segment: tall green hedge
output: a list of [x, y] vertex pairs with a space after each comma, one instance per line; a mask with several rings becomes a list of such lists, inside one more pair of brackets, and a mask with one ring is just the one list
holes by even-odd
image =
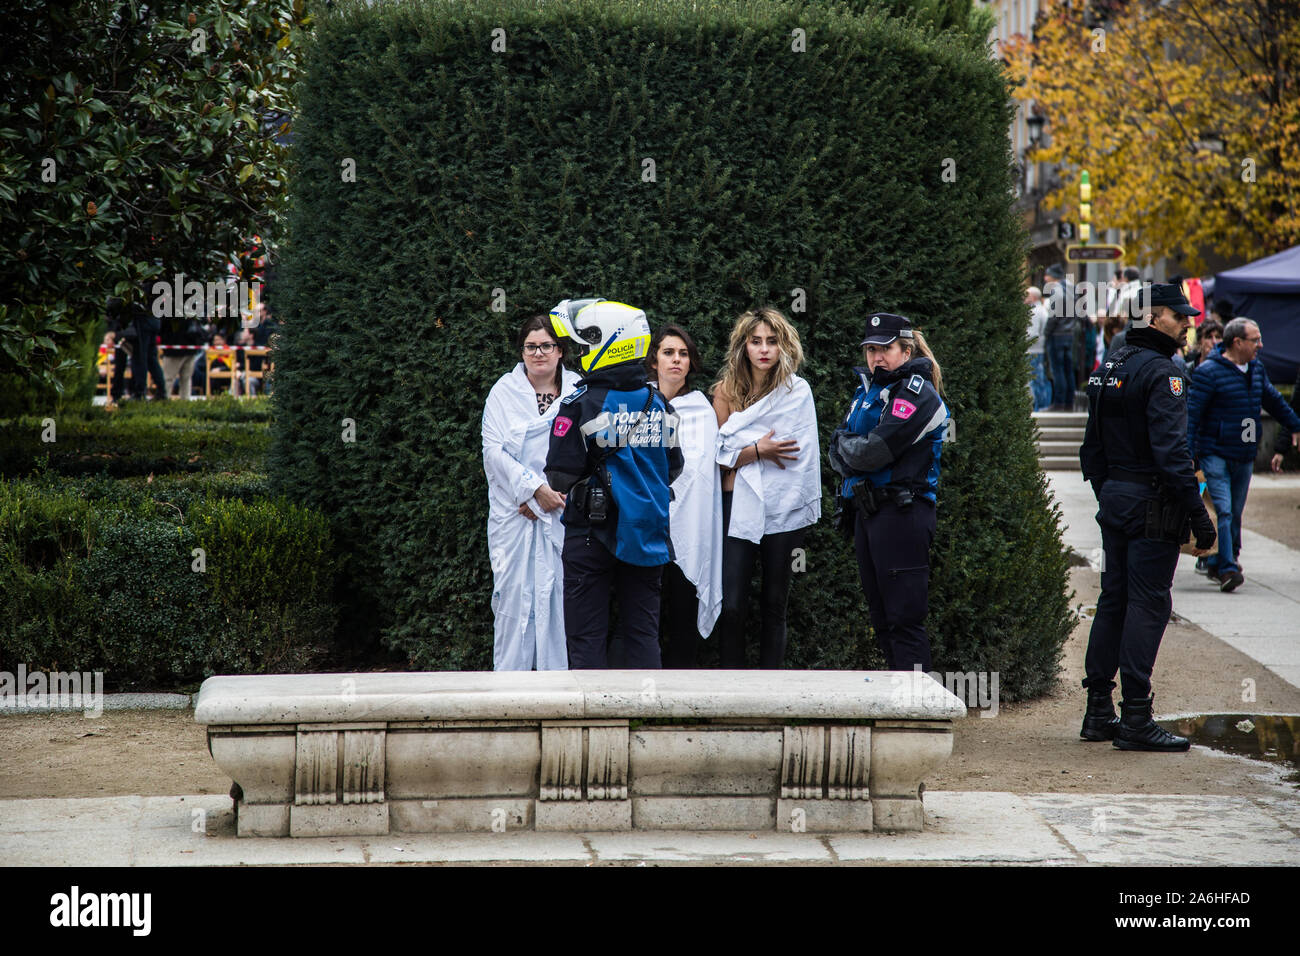
[[[528, 0], [414, 0], [399, 4], [342, 3], [318, 22], [300, 92], [290, 246], [281, 268], [283, 333], [269, 469], [273, 488], [332, 515], [352, 591], [353, 633], [375, 635], [426, 668], [489, 668], [492, 634], [480, 415], [491, 383], [516, 362], [509, 339], [520, 318], [566, 297], [597, 294], [642, 306], [654, 325], [673, 320], [692, 330], [714, 372], [735, 316], [756, 303], [772, 302], [791, 314], [802, 335], [824, 446], [851, 396], [864, 316], [882, 308], [915, 317], [942, 362], [959, 439], [945, 448], [929, 625], [938, 669], [1000, 671], [1003, 697], [1033, 696], [1051, 683], [1069, 625], [1065, 556], [1036, 462], [1026, 391], [1023, 234], [1011, 210], [1010, 104], [999, 67], [963, 38], [930, 34], [908, 22], [816, 3], [581, 0], [540, 5]], [[807, 541], [806, 573], [796, 576], [790, 607], [790, 665], [802, 667], [878, 667], [850, 551], [823, 520]], [[829, 517], [832, 473], [823, 463]]]

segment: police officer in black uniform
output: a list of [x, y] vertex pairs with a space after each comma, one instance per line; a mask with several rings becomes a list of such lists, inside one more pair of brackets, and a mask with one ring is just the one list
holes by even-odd
[[[1087, 741], [1112, 740], [1117, 749], [1139, 751], [1187, 751], [1190, 741], [1161, 729], [1152, 719], [1151, 676], [1158, 648], [1172, 610], [1171, 589], [1181, 543], [1187, 541], [1189, 524], [1196, 537], [1196, 555], [1212, 547], [1217, 533], [1202, 503], [1187, 443], [1186, 379], [1170, 357], [1185, 344], [1190, 317], [1198, 314], [1175, 285], [1154, 284], [1140, 292], [1141, 315], [1134, 319], [1125, 346], [1114, 352], [1088, 380], [1089, 416], [1080, 458], [1083, 474], [1097, 494], [1103, 549], [1102, 587], [1085, 657], [1087, 708], [1080, 736]], [[1111, 695], [1117, 671], [1121, 678], [1122, 718], [1116, 718]]]

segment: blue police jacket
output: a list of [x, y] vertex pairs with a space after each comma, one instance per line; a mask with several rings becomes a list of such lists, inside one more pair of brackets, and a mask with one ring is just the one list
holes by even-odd
[[[545, 471], [551, 488], [568, 496], [562, 519], [567, 536], [585, 535], [596, 537], [619, 561], [638, 566], [656, 566], [673, 560], [669, 528], [670, 486], [683, 469], [684, 460], [676, 430], [678, 417], [660, 393], [646, 385], [644, 363], [632, 360], [590, 374], [562, 401], [553, 425]], [[580, 480], [600, 480], [594, 476], [601, 462], [607, 471], [612, 499], [605, 524], [593, 526], [587, 520], [581, 493], [569, 493]]]
[[1256, 456], [1262, 407], [1292, 431], [1300, 429], [1300, 419], [1269, 380], [1263, 365], [1258, 359], [1250, 361], [1244, 373], [1224, 355], [1220, 344], [1197, 368], [1191, 380], [1188, 401], [1188, 444], [1192, 457], [1197, 460], [1205, 454], [1236, 461], [1253, 460]]
[[947, 408], [932, 384], [932, 362], [920, 355], [891, 372], [881, 369], [874, 376], [862, 366], [852, 369], [859, 383], [843, 424], [832, 437], [830, 457], [833, 469], [844, 477], [840, 494], [851, 497], [854, 485], [866, 479], [876, 486], [896, 485], [908, 488], [914, 494], [935, 503], [940, 472], [940, 454], [949, 416]]

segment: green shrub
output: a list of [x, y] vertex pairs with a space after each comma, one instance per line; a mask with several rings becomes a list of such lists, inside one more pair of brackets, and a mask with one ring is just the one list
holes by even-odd
[[[336, 613], [333, 601], [335, 561], [326, 517], [291, 503], [255, 497], [262, 477], [243, 485], [212, 476], [199, 488], [161, 481], [150, 484], [96, 478], [67, 480], [44, 474], [35, 481], [0, 481], [0, 608], [0, 664], [50, 669], [102, 670], [112, 690], [179, 685], [219, 672], [271, 672], [307, 668], [334, 644]], [[250, 499], [218, 498], [211, 493], [222, 486]], [[205, 565], [196, 566], [198, 548], [203, 548]]]
[[[963, 34], [933, 34], [909, 21], [832, 5], [788, 5], [758, 0], [533, 3], [529, 0], [420, 0], [399, 5], [337, 4], [317, 22], [295, 124], [297, 156], [291, 245], [280, 266], [279, 313], [284, 316], [268, 471], [273, 490], [332, 515], [356, 622], [423, 668], [486, 667], [493, 628], [479, 419], [489, 386], [517, 361], [509, 342], [520, 318], [567, 297], [597, 294], [645, 307], [653, 325], [678, 321], [692, 332], [715, 371], [735, 316], [755, 303], [772, 302], [790, 312], [801, 333], [824, 446], [851, 398], [864, 316], [879, 309], [917, 318], [941, 360], [959, 439], [945, 447], [929, 624], [937, 669], [997, 670], [1007, 699], [1040, 693], [1051, 681], [1070, 626], [1065, 555], [1037, 462], [1026, 389], [1023, 230], [1012, 209], [1011, 109], [1001, 68]], [[789, 664], [798, 667], [878, 666], [851, 552], [823, 521], [807, 538], [807, 572], [797, 576], [791, 599]], [[796, 29], [807, 36], [807, 53], [791, 51]], [[832, 474], [824, 462], [827, 517], [831, 511]], [[490, 50], [497, 28], [504, 30], [506, 51]]]
[[222, 646], [219, 659], [227, 670], [290, 671], [306, 669], [329, 645], [336, 624], [331, 599], [335, 576], [329, 520], [323, 515], [287, 502], [262, 500], [250, 504], [210, 499], [193, 506], [189, 516], [205, 557], [207, 587], [238, 640]]

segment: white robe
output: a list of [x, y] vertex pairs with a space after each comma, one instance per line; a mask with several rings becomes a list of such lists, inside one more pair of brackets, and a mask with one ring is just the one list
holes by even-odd
[[678, 435], [685, 461], [684, 469], [672, 486], [674, 498], [669, 507], [671, 536], [676, 563], [688, 581], [695, 585], [698, 602], [697, 629], [704, 638], [709, 636], [720, 614], [722, 600], [721, 587], [722, 519], [720, 474], [714, 459], [717, 429], [715, 412], [709, 401], [698, 389], [672, 399], [672, 405], [679, 418]]
[[[564, 536], [560, 509], [545, 513], [533, 497], [535, 489], [546, 481], [544, 471], [552, 425], [561, 401], [576, 385], [580, 377], [566, 368], [563, 372], [563, 390], [544, 415], [538, 415], [536, 394], [521, 363], [494, 384], [485, 405], [482, 422], [483, 455], [489, 495], [488, 542], [493, 573], [494, 661], [495, 670], [566, 670], [568, 665], [563, 609], [562, 551]], [[538, 518], [534, 521], [518, 513], [519, 505], [526, 504]]]
[[821, 513], [820, 454], [815, 407], [810, 387], [801, 377], [795, 375], [756, 403], [741, 411], [733, 412], [718, 430], [716, 463], [732, 468], [743, 449], [775, 430], [772, 440], [779, 441], [794, 439], [799, 449], [796, 460], [784, 462], [784, 469], [771, 461], [761, 460], [737, 469], [727, 536], [758, 543], [764, 535], [786, 532], [817, 523]]

